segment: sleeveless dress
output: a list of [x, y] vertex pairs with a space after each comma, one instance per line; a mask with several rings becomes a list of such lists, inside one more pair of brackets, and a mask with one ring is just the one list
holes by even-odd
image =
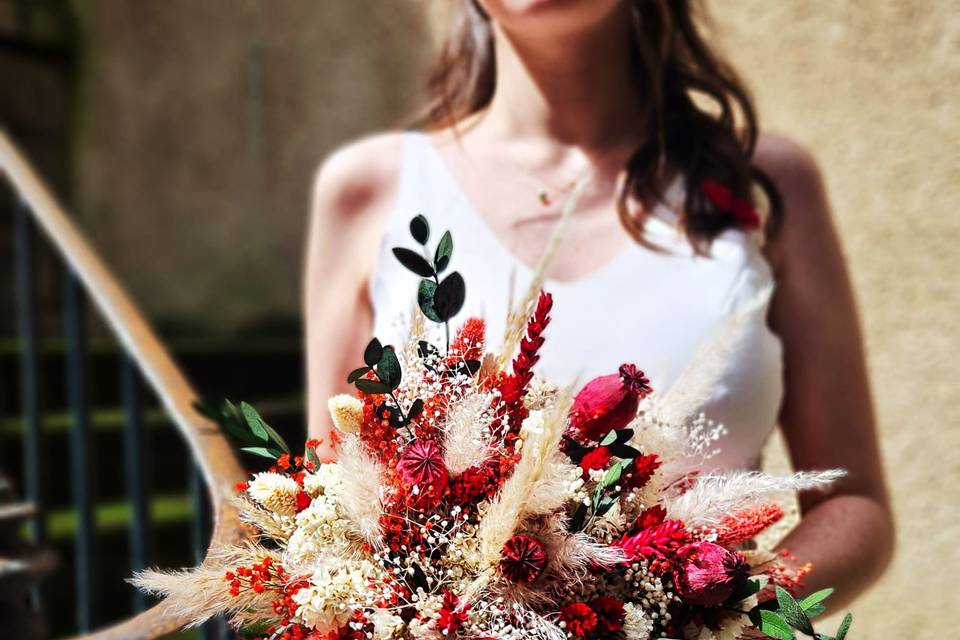
[[[543, 287], [554, 296], [552, 318], [535, 372], [554, 384], [579, 386], [597, 376], [616, 372], [621, 363], [632, 362], [645, 372], [657, 392], [665, 392], [709, 340], [741, 306], [761, 296], [763, 303], [731, 353], [725, 353], [719, 383], [714, 385], [701, 411], [727, 430], [718, 444], [721, 452], [708, 462], [712, 468], [750, 468], [758, 466], [761, 449], [775, 426], [783, 392], [781, 342], [766, 324], [768, 297], [762, 298], [763, 291], [772, 289], [773, 277], [755, 235], [731, 228], [714, 240], [709, 256], [697, 256], [680, 230], [672, 222], [677, 216], [668, 205], [659, 205], [647, 219], [647, 236], [667, 252], [656, 252], [632, 242], [604, 266], [574, 281], [563, 282], [547, 279]], [[516, 300], [525, 293], [534, 273], [511, 255], [470, 202], [425, 133], [409, 132], [404, 134], [397, 203], [383, 235], [370, 288], [376, 335], [384, 344], [400, 344], [406, 337], [419, 279], [396, 261], [390, 250], [398, 246], [416, 248], [408, 229], [409, 220], [419, 213], [429, 218], [433, 245], [444, 230], [450, 229], [455, 245], [450, 271], [458, 270], [468, 283], [465, 307], [451, 323], [452, 329], [473, 315], [487, 320], [488, 346], [498, 348], [501, 342], [510, 299]], [[667, 202], [679, 202], [678, 184], [667, 193]]]

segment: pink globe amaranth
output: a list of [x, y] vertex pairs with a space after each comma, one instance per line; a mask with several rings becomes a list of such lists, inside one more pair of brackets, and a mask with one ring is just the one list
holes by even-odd
[[729, 599], [744, 583], [748, 577], [749, 565], [741, 554], [709, 542], [696, 542], [681, 547], [676, 554], [676, 571], [674, 577], [674, 585], [678, 596], [684, 601], [690, 604], [704, 606], [717, 606]]
[[636, 414], [640, 400], [652, 391], [647, 378], [635, 365], [625, 364], [620, 366], [619, 373], [598, 377], [587, 383], [575, 397], [570, 414], [570, 420], [572, 431], [586, 441], [599, 441], [612, 430], [621, 429], [631, 422]]

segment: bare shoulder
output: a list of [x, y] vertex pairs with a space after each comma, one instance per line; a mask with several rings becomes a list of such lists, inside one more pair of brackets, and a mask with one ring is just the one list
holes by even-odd
[[403, 133], [399, 132], [385, 132], [364, 137], [337, 148], [323, 161], [314, 174], [311, 216], [328, 216], [338, 219], [338, 223], [356, 221], [358, 217], [367, 218], [388, 208], [394, 197], [400, 169]]
[[777, 188], [783, 203], [783, 217], [778, 231], [769, 244], [768, 253], [775, 266], [783, 267], [785, 263], [797, 258], [797, 252], [815, 253], [832, 246], [835, 242], [831, 212], [821, 170], [813, 152], [804, 146], [788, 137], [777, 134], [762, 134], [758, 140], [754, 156], [755, 165], [765, 172]]

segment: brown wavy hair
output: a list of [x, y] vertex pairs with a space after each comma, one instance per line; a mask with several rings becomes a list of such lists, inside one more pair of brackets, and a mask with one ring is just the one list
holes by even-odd
[[[721, 208], [705, 195], [702, 184], [708, 180], [725, 186], [736, 197], [763, 208], [766, 214], [765, 232], [773, 232], [782, 212], [779, 194], [770, 179], [751, 162], [758, 135], [757, 117], [750, 94], [730, 64], [709, 47], [698, 25], [703, 10], [695, 0], [631, 0], [634, 22], [633, 66], [642, 95], [642, 143], [631, 155], [624, 166], [625, 178], [616, 199], [621, 222], [634, 238], [646, 245], [643, 230], [648, 207], [629, 207], [630, 199], [647, 204], [661, 200], [668, 185], [679, 174], [686, 188], [680, 220], [695, 250], [704, 254], [717, 234], [740, 224], [733, 210]], [[475, 0], [462, 0], [454, 11], [454, 25], [427, 80], [428, 100], [421, 122], [426, 129], [449, 128], [488, 106], [495, 91], [495, 59], [492, 27], [489, 18]]]

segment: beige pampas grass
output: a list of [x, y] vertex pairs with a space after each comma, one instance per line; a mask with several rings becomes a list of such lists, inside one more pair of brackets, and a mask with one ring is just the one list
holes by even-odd
[[526, 432], [521, 453], [521, 458], [512, 474], [504, 483], [500, 492], [489, 507], [480, 525], [479, 536], [481, 553], [486, 566], [493, 567], [499, 563], [502, 548], [525, 517], [550, 512], [531, 500], [540, 482], [546, 478], [550, 478], [550, 464], [555, 461], [561, 439], [566, 426], [570, 403], [570, 393], [568, 389], [548, 416], [540, 412], [532, 412], [524, 422], [521, 433]]
[[570, 217], [577, 207], [584, 189], [589, 182], [589, 176], [584, 176], [575, 184], [561, 212], [560, 218], [543, 255], [539, 261], [533, 277], [523, 298], [515, 306], [511, 301], [505, 327], [503, 341], [497, 356], [497, 364], [500, 371], [506, 369], [525, 332], [527, 321], [534, 309], [540, 292], [546, 277], [546, 273], [566, 232]]
[[490, 455], [487, 437], [493, 417], [489, 410], [491, 403], [491, 395], [477, 391], [465, 395], [461, 400], [450, 407], [445, 426], [445, 436], [443, 446], [444, 463], [450, 474], [454, 476], [461, 474], [467, 469], [481, 463]]
[[689, 528], [720, 526], [725, 516], [743, 511], [784, 493], [815, 489], [824, 489], [847, 474], [842, 469], [816, 472], [801, 472], [781, 477], [753, 471], [737, 471], [701, 477], [696, 480], [691, 488], [678, 497], [666, 500], [665, 506], [671, 518], [682, 519]]
[[273, 615], [272, 601], [275, 594], [268, 592], [258, 594], [249, 589], [243, 589], [237, 597], [230, 594], [230, 585], [224, 578], [224, 572], [240, 565], [248, 566], [272, 555], [264, 548], [252, 542], [244, 546], [231, 546], [213, 550], [201, 566], [188, 570], [164, 572], [152, 570], [142, 571], [129, 581], [144, 592], [165, 598], [160, 606], [172, 616], [191, 619], [189, 627], [199, 626], [211, 618], [221, 615], [227, 616], [235, 626], [245, 625]]
[[339, 504], [350, 523], [352, 530], [375, 548], [379, 548], [381, 544], [380, 518], [383, 512], [381, 489], [381, 479], [377, 463], [368, 453], [365, 447], [356, 436], [343, 437], [338, 447], [338, 463], [342, 470], [343, 480], [342, 494]]
[[351, 434], [359, 432], [363, 419], [363, 404], [357, 397], [347, 394], [340, 394], [333, 397], [328, 400], [328, 408], [333, 424], [338, 431], [347, 434]]

